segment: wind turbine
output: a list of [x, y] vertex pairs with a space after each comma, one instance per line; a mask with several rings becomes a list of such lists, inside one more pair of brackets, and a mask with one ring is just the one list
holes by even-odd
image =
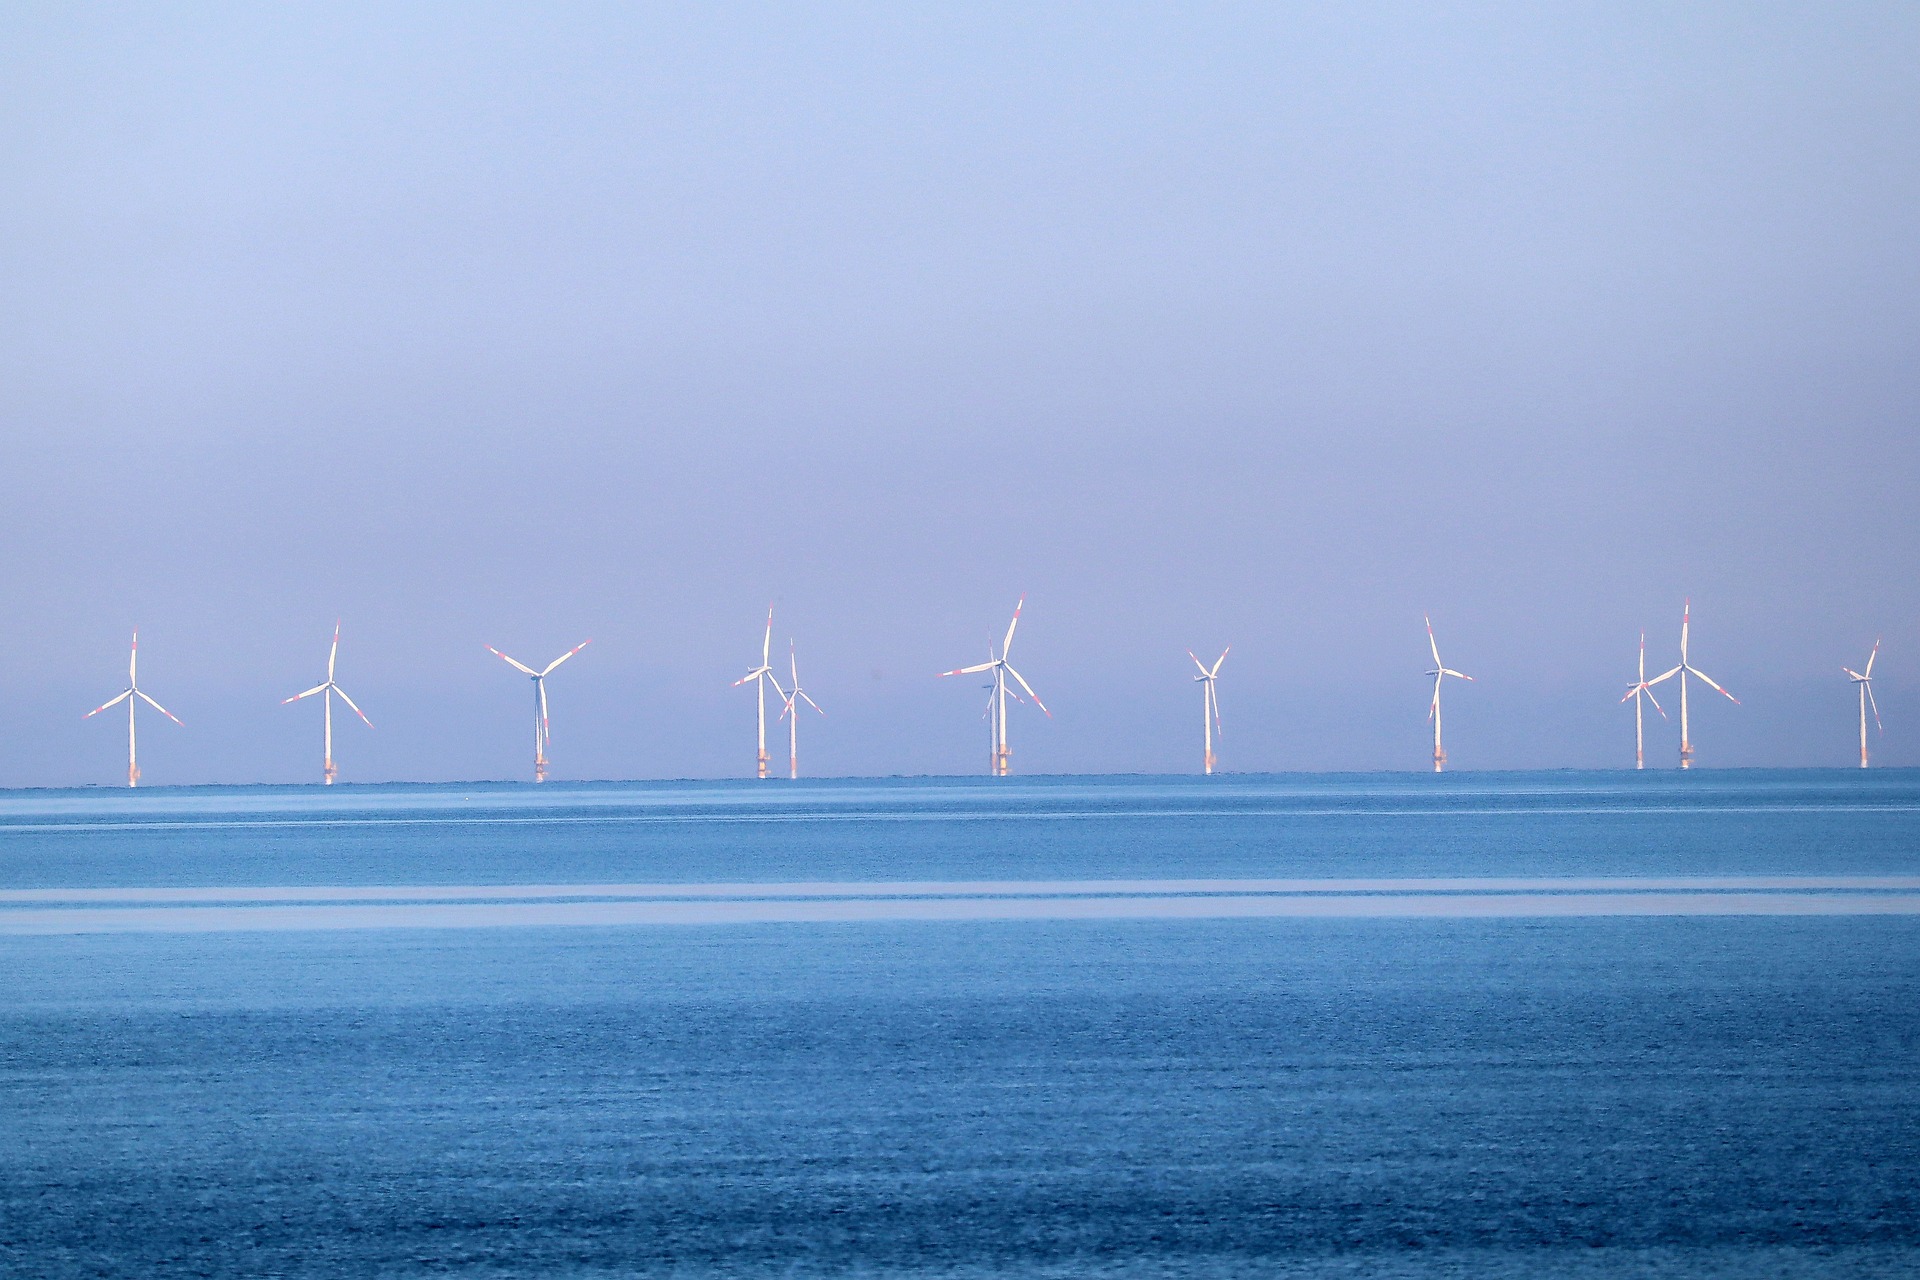
[[1009, 773], [1010, 749], [1007, 738], [1006, 699], [1010, 695], [1019, 702], [1019, 695], [1008, 688], [1007, 679], [1010, 675], [1050, 720], [1051, 714], [1024, 679], [1008, 664], [1007, 657], [1024, 602], [1024, 594], [1018, 602], [1008, 629], [997, 656], [989, 645], [989, 662], [941, 673], [940, 677], [987, 672], [993, 673], [988, 708], [991, 746], [990, 773], [996, 776], [1005, 776]]
[[90, 718], [124, 701], [128, 702], [128, 787], [135, 787], [140, 776], [137, 761], [135, 710], [137, 701], [143, 700], [175, 723], [184, 726], [178, 718], [137, 687], [137, 659], [138, 635], [136, 626], [133, 633], [129, 665], [129, 688], [107, 702], [87, 713], [83, 718]]
[[317, 694], [323, 695], [325, 736], [323, 779], [325, 785], [333, 785], [338, 771], [332, 755], [332, 730], [331, 699], [336, 693], [372, 729], [371, 722], [344, 691], [333, 681], [339, 641], [340, 624], [337, 620], [328, 662], [327, 680], [323, 683], [283, 701], [283, 706]]
[[797, 703], [803, 700], [824, 717], [825, 713], [799, 686], [797, 674], [797, 659], [794, 652], [793, 642], [790, 637], [790, 661], [791, 689], [784, 694], [784, 705], [781, 717], [788, 719], [790, 744], [790, 778], [797, 779]]
[[1189, 648], [1188, 653], [1201, 673], [1193, 679], [1203, 684], [1204, 774], [1211, 775], [1216, 761], [1212, 743], [1216, 732], [1222, 732], [1217, 702], [1216, 682], [1218, 671], [1230, 649], [1230, 645], [1209, 669]]
[[1439, 657], [1430, 618], [1428, 615], [1425, 620], [1436, 669], [1424, 673], [1434, 677], [1435, 683], [1430, 708], [1429, 717], [1433, 725], [1433, 756], [1434, 770], [1437, 774], [1443, 771], [1446, 757], [1442, 744], [1442, 730], [1440, 696], [1443, 678], [1451, 676], [1472, 682], [1473, 678], [1455, 670], [1446, 668]]
[[1871, 690], [1872, 668], [1881, 642], [1876, 639], [1864, 671], [1856, 672], [1843, 666], [1843, 671], [1858, 688], [1860, 708], [1860, 768], [1868, 768], [1869, 759], [1866, 723], [1868, 707], [1872, 705], [1875, 724], [1883, 734], [1884, 730]]
[[1641, 698], [1651, 701], [1664, 720], [1667, 716], [1653, 695], [1645, 673], [1645, 636], [1643, 631], [1640, 638], [1638, 682], [1628, 688], [1621, 701], [1634, 700], [1636, 711], [1636, 769], [1644, 769], [1643, 713]]
[[768, 758], [765, 742], [765, 689], [769, 681], [784, 701], [786, 693], [779, 685], [770, 665], [770, 649], [773, 606], [770, 602], [768, 613], [761, 664], [733, 683], [733, 687], [739, 687], [751, 681], [756, 682], [758, 747], [757, 754], [757, 777], [763, 781], [768, 777]]
[[1698, 669], [1691, 666], [1688, 655], [1688, 643], [1690, 623], [1690, 597], [1683, 606], [1683, 620], [1681, 642], [1681, 664], [1648, 682], [1649, 687], [1678, 675], [1680, 679], [1680, 719], [1681, 727], [1680, 768], [1689, 769], [1694, 755], [1689, 729], [1688, 674], [1696, 677], [1737, 705], [1740, 701]]
[[550, 729], [547, 701], [544, 689], [544, 680], [555, 669], [591, 643], [591, 637], [554, 660], [538, 672], [489, 645], [484, 646], [492, 653], [531, 678], [534, 692], [535, 764], [535, 783], [542, 783], [547, 779], [548, 765], [546, 750], [550, 740]]

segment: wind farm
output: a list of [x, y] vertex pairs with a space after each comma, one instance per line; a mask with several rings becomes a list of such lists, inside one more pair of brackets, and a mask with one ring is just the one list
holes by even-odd
[[[1634, 770], [1647, 769], [1648, 706], [1662, 722], [1672, 723], [1656, 688], [1669, 681], [1679, 681], [1678, 767], [1690, 770], [1696, 762], [1691, 685], [1696, 681], [1738, 705], [1740, 700], [1692, 661], [1691, 598], [1683, 600], [1678, 663], [1649, 677], [1646, 632], [1639, 633], [1634, 678], [1615, 703], [1634, 703]], [[1009, 660], [1028, 597], [1020, 595], [1001, 639], [987, 642], [987, 660], [938, 673], [938, 679], [983, 675], [986, 698], [981, 717], [988, 729], [987, 774], [998, 778], [1012, 775], [1011, 721], [1016, 707], [1031, 703], [1050, 721], [1055, 714]], [[789, 637], [788, 681], [781, 682], [770, 659], [775, 607], [770, 604], [763, 626], [760, 658], [733, 686], [755, 685], [755, 779], [768, 780], [776, 775], [767, 744], [768, 693], [776, 700], [776, 721], [785, 723], [788, 740], [787, 781], [800, 779], [798, 714], [804, 708], [825, 719], [826, 711], [800, 682], [796, 641]], [[343, 625], [336, 619], [322, 681], [281, 701], [282, 706], [318, 698], [322, 708], [322, 785], [332, 786], [342, 777], [334, 739], [334, 697], [371, 729], [374, 723], [336, 678]], [[534, 724], [533, 782], [546, 782], [550, 776], [552, 730], [546, 679], [593, 642], [588, 639], [538, 669], [488, 644], [485, 649], [531, 681]], [[1201, 694], [1202, 730], [1197, 772], [1205, 778], [1218, 771], [1223, 730], [1218, 684], [1231, 645], [1209, 663], [1187, 648]], [[1446, 772], [1449, 762], [1443, 719], [1443, 695], [1449, 678], [1473, 684], [1476, 678], [1443, 662], [1431, 616], [1423, 616], [1429, 643], [1429, 764], [1434, 773]], [[1885, 733], [1874, 685], [1882, 642], [1876, 638], [1861, 669], [1841, 665], [1856, 694], [1857, 766], [1866, 769], [1874, 758], [1870, 733]], [[127, 689], [86, 714], [86, 718], [128, 703], [127, 785], [140, 781], [136, 707], [141, 701], [180, 725], [180, 720], [138, 686], [138, 631], [130, 644]]]

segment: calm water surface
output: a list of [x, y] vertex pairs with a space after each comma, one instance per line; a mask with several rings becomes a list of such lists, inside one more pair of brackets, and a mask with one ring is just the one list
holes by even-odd
[[[11, 1275], [1643, 1275], [1896, 1276], [1920, 1268], [1920, 774], [1892, 772], [1585, 774], [563, 786], [268, 788], [0, 793], [0, 1273]], [[701, 923], [695, 914], [745, 898], [773, 918]]]

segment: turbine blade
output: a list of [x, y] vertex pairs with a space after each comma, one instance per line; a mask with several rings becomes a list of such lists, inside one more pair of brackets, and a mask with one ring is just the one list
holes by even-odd
[[1680, 673], [1683, 667], [1678, 666], [1646, 682], [1649, 687], [1665, 681]]
[[526, 665], [494, 648], [490, 645], [486, 645], [487, 650], [503, 660], [516, 669], [530, 676], [535, 676], [539, 674]]
[[1002, 659], [1006, 657], [1024, 605], [1024, 592], [1016, 605], [1012, 618], [1000, 651]]
[[1843, 665], [1843, 671], [1853, 682], [1864, 682], [1867, 677]]
[[1667, 719], [1666, 713], [1652, 693], [1650, 688], [1647, 688], [1646, 693], [1648, 698], [1653, 704], [1664, 720]]
[[164, 708], [148, 695], [142, 691], [134, 691], [139, 697], [155, 709], [178, 725], [184, 726], [177, 716]]
[[1473, 682], [1474, 678], [1456, 670], [1442, 668], [1441, 675], [1445, 676], [1449, 675], [1469, 681]]
[[770, 652], [771, 630], [774, 605], [770, 602], [768, 611], [766, 629], [763, 641], [763, 667], [770, 664]]
[[334, 678], [341, 623], [337, 618], [330, 651], [328, 666], [328, 679], [330, 683]]
[[1431, 624], [1430, 616], [1425, 616], [1426, 627], [1429, 637], [1431, 649], [1436, 668], [1442, 668], [1443, 664], [1437, 652], [1437, 644]]
[[137, 664], [138, 632], [137, 627], [133, 628], [130, 649], [129, 674], [130, 688], [137, 688], [136, 668]]
[[543, 677], [549, 674], [560, 665], [579, 652], [593, 641], [589, 638], [557, 658], [538, 674]]
[[1005, 665], [1006, 672], [1013, 677], [1047, 716], [1051, 719], [1051, 713], [1019, 673], [1009, 665]]
[[800, 691], [796, 687], [795, 694], [823, 716], [827, 715], [810, 696]]
[[1877, 638], [1870, 655], [1864, 674], [1867, 678], [1871, 678], [1871, 674], [1873, 666], [1881, 641]]
[[1738, 705], [1739, 700], [1703, 673], [1689, 666], [1685, 669], [1710, 687]]
[[1208, 672], [1209, 677], [1216, 677], [1219, 670], [1230, 650], [1230, 646], [1224, 649], [1212, 668]]
[[550, 743], [551, 739], [550, 722], [547, 698], [544, 685], [544, 679], [538, 684], [539, 694], [542, 738], [544, 742]]
[[345, 691], [336, 685], [331, 687], [363, 721], [369, 728], [373, 727], [370, 721]]
[[286, 705], [322, 692], [328, 687], [328, 683], [324, 683], [284, 700], [282, 705]]
[[1197, 657], [1190, 648], [1187, 651], [1189, 656], [1201, 673], [1201, 676], [1196, 678], [1205, 678], [1208, 674], [1207, 669], [1203, 663]]
[[973, 674], [989, 670], [996, 666], [998, 662], [989, 662], [950, 671], [939, 673], [939, 677], [945, 677], [964, 674]]
[[89, 718], [120, 703], [130, 697], [134, 691], [130, 689], [123, 692], [104, 704], [85, 714], [82, 718]]
[[1870, 682], [1865, 682], [1868, 701], [1874, 715], [1877, 729], [1884, 734], [1884, 727], [1877, 709], [1877, 703], [1872, 692]]

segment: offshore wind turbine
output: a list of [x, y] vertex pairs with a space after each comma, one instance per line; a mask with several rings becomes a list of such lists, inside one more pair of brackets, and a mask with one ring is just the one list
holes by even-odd
[[179, 719], [137, 687], [137, 659], [138, 638], [137, 627], [133, 631], [129, 665], [129, 688], [107, 702], [87, 713], [83, 718], [90, 718], [124, 701], [128, 703], [128, 787], [136, 787], [140, 773], [137, 764], [137, 750], [135, 712], [137, 701], [143, 700], [175, 723], [184, 726]]
[[751, 681], [756, 682], [757, 712], [757, 777], [762, 780], [767, 779], [769, 759], [766, 750], [765, 715], [765, 691], [769, 681], [784, 701], [786, 693], [779, 685], [770, 665], [770, 649], [773, 606], [770, 602], [763, 642], [763, 653], [760, 665], [735, 682], [732, 687], [739, 687]]
[[1446, 758], [1442, 743], [1442, 730], [1440, 697], [1442, 683], [1445, 677], [1450, 676], [1473, 682], [1473, 677], [1452, 669], [1445, 667], [1439, 656], [1430, 617], [1426, 616], [1426, 622], [1435, 668], [1425, 673], [1435, 679], [1429, 714], [1433, 727], [1433, 763], [1435, 773], [1443, 772]]
[[1222, 732], [1217, 701], [1216, 682], [1219, 669], [1230, 649], [1228, 645], [1210, 669], [1203, 664], [1191, 650], [1187, 651], [1201, 674], [1195, 677], [1195, 681], [1203, 683], [1203, 719], [1204, 745], [1203, 768], [1205, 774], [1210, 775], [1213, 771], [1216, 760], [1213, 745], [1216, 732]]
[[784, 693], [784, 706], [780, 717], [788, 719], [790, 744], [790, 779], [797, 779], [797, 703], [803, 700], [824, 717], [826, 713], [802, 690], [797, 678], [797, 662], [792, 641], [790, 637], [790, 667], [791, 689]]
[[988, 710], [990, 722], [990, 773], [995, 776], [1006, 776], [1010, 769], [1010, 750], [1007, 733], [1006, 700], [1010, 694], [1019, 702], [1019, 695], [1008, 688], [1006, 678], [1011, 677], [1050, 719], [1051, 713], [1019, 673], [1008, 664], [1007, 657], [1024, 602], [1024, 593], [1018, 602], [997, 657], [990, 644], [988, 662], [941, 673], [940, 677], [987, 672], [992, 672]]
[[1843, 671], [1858, 688], [1860, 709], [1860, 768], [1867, 768], [1869, 763], [1868, 742], [1866, 725], [1868, 706], [1872, 705], [1875, 724], [1883, 734], [1884, 730], [1871, 689], [1872, 669], [1880, 643], [1877, 638], [1863, 672], [1857, 672], [1843, 666]]
[[1681, 727], [1680, 768], [1690, 769], [1694, 754], [1689, 728], [1688, 675], [1694, 676], [1739, 706], [1739, 700], [1698, 669], [1691, 666], [1688, 654], [1690, 619], [1690, 597], [1683, 604], [1683, 620], [1681, 640], [1681, 661], [1678, 666], [1647, 682], [1650, 687], [1678, 675], [1680, 680], [1680, 721]]
[[337, 619], [329, 656], [326, 682], [282, 701], [284, 706], [317, 694], [322, 695], [324, 704], [324, 755], [323, 778], [325, 785], [333, 785], [338, 772], [332, 753], [332, 730], [331, 699], [336, 693], [372, 729], [371, 722], [344, 691], [335, 682], [334, 677], [339, 641], [340, 623]]
[[555, 669], [591, 643], [591, 637], [554, 660], [538, 672], [489, 645], [484, 646], [492, 653], [532, 679], [534, 699], [535, 758], [535, 783], [543, 783], [547, 778], [548, 769], [547, 748], [550, 742], [550, 724], [543, 680]]
[[1638, 682], [1630, 686], [1621, 700], [1622, 704], [1629, 699], [1635, 700], [1636, 716], [1636, 769], [1644, 769], [1644, 751], [1642, 697], [1653, 704], [1664, 720], [1667, 716], [1653, 695], [1645, 671], [1645, 636], [1643, 631], [1640, 637]]

